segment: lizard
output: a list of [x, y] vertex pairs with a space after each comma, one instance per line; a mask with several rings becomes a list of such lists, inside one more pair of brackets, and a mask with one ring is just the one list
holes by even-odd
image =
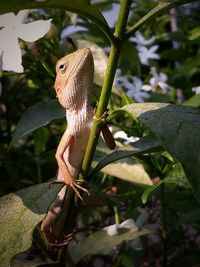
[[[46, 216], [41, 225], [41, 229], [49, 241], [53, 243], [59, 239], [62, 232], [61, 226], [62, 220], [58, 218], [62, 216], [62, 208], [66, 192], [66, 185], [71, 187], [82, 201], [84, 201], [81, 195], [81, 191], [87, 193], [89, 196], [89, 191], [78, 183], [78, 179], [81, 169], [82, 163], [89, 137], [94, 115], [94, 110], [90, 103], [93, 82], [94, 70], [94, 63], [92, 54], [90, 48], [83, 48], [69, 54], [57, 61], [56, 68], [56, 77], [54, 86], [58, 100], [62, 106], [66, 109], [66, 113], [67, 127], [60, 141], [55, 155], [58, 165], [58, 171], [57, 178], [55, 182], [59, 183], [63, 183], [64, 186], [58, 194], [57, 198], [52, 204]], [[110, 138], [108, 128], [103, 127], [104, 139], [106, 135]]]

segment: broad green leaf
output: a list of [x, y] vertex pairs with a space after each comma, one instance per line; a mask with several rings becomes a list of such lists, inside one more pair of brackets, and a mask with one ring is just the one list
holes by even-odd
[[41, 154], [41, 153], [45, 151], [46, 145], [49, 139], [49, 133], [48, 129], [47, 129], [43, 127], [41, 128], [39, 128], [34, 134], [34, 145], [35, 155], [37, 155], [37, 156]]
[[64, 9], [71, 12], [77, 13], [84, 17], [89, 19], [98, 25], [105, 33], [110, 39], [114, 38], [112, 33], [105, 19], [97, 7], [91, 4], [89, 0], [51, 0], [41, 1], [13, 0], [8, 1], [3, 1], [0, 6], [0, 14], [15, 11], [15, 12], [19, 11], [23, 9], [32, 9], [43, 8]]
[[91, 174], [92, 175], [96, 173], [107, 165], [120, 159], [127, 158], [125, 157], [130, 157], [135, 155], [139, 155], [147, 153], [152, 152], [160, 147], [159, 141], [155, 140], [155, 138], [151, 137], [145, 137], [143, 138], [142, 138], [131, 145], [122, 147], [122, 148], [117, 149], [113, 152], [105, 156], [98, 164], [94, 169]]
[[11, 145], [19, 139], [39, 128], [43, 126], [48, 124], [51, 120], [59, 119], [65, 116], [65, 111], [58, 102], [59, 101], [52, 100], [48, 99], [50, 100], [43, 100], [28, 108], [21, 118], [17, 126], [11, 142]]
[[145, 204], [150, 194], [157, 188], [162, 184], [164, 183], [168, 183], [177, 184], [181, 185], [186, 188], [189, 188], [189, 184], [186, 178], [183, 170], [180, 164], [177, 163], [170, 171], [164, 179], [163, 179], [159, 182], [155, 184], [149, 188], [145, 190], [142, 196], [142, 202]]
[[132, 69], [135, 74], [135, 72], [139, 75], [141, 75], [141, 65], [140, 60], [138, 54], [138, 52], [135, 46], [136, 45], [131, 42], [125, 42], [122, 48], [119, 61], [120, 63], [120, 67], [121, 65], [124, 72], [124, 73], [129, 72], [127, 73], [131, 72]]
[[200, 107], [200, 94], [196, 94], [194, 95], [190, 98], [186, 100], [183, 104], [185, 106]]
[[152, 182], [149, 176], [141, 162], [135, 158], [125, 158], [118, 161], [111, 163], [103, 168], [101, 171], [107, 174], [129, 182], [136, 183], [142, 185], [152, 185]]
[[186, 107], [178, 106], [170, 104], [158, 103], [137, 103], [124, 106], [121, 110], [126, 111], [133, 116], [150, 128], [153, 133], [158, 137], [163, 147], [173, 156], [180, 161], [185, 173], [191, 184], [195, 195], [198, 201], [200, 201], [200, 179], [199, 181], [200, 173], [200, 149], [199, 151], [200, 143], [200, 110], [196, 108], [190, 107]]
[[132, 240], [138, 237], [144, 235], [152, 233], [150, 231], [145, 229], [138, 231], [133, 230], [129, 230], [122, 228], [123, 229], [119, 229], [119, 231], [118, 235], [113, 236], [109, 236], [105, 231], [101, 230], [94, 233], [88, 237], [82, 240], [73, 248], [69, 250], [69, 253], [71, 257], [75, 264], [79, 262], [82, 258], [88, 255], [105, 255], [109, 253], [113, 247], [114, 247], [120, 244], [125, 241]]
[[53, 186], [50, 190], [49, 183], [44, 183], [27, 188], [19, 191], [15, 193], [11, 193], [0, 198], [0, 214], [1, 218], [0, 223], [0, 266], [5, 267], [9, 267], [12, 257], [21, 252], [25, 250], [31, 245], [32, 237], [32, 233], [35, 227], [44, 217], [50, 205], [55, 198], [57, 194], [60, 189], [60, 186]]
[[159, 15], [163, 13], [165, 13], [172, 8], [173, 8], [180, 5], [184, 5], [184, 4], [197, 1], [198, 0], [178, 0], [173, 2], [167, 1], [159, 1], [159, 4], [156, 6], [151, 10], [143, 17], [134, 25], [130, 28], [126, 35], [126, 39], [127, 39], [133, 34], [141, 27], [147, 22], [154, 17]]
[[93, 163], [93, 167], [96, 163], [96, 165], [92, 172], [89, 177], [91, 177], [101, 170], [102, 172], [116, 177], [120, 179], [134, 183], [145, 185], [152, 185], [152, 182], [149, 176], [141, 162], [137, 159], [130, 156], [138, 155], [160, 150], [160, 146], [158, 141], [151, 137], [145, 137], [136, 142], [132, 145], [128, 145], [121, 148], [116, 149], [114, 152], [110, 153], [110, 150], [101, 144], [97, 146], [97, 148]]

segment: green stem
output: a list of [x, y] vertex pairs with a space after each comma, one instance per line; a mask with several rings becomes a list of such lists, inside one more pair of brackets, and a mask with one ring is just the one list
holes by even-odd
[[119, 224], [120, 222], [118, 210], [117, 206], [114, 206], [114, 212], [115, 222], [114, 220], [115, 224]]
[[123, 0], [119, 12], [118, 19], [115, 30], [114, 34], [115, 38], [115, 42], [112, 42], [111, 47], [107, 68], [103, 85], [100, 97], [98, 106], [93, 123], [93, 125], [88, 143], [83, 163], [82, 168], [83, 172], [82, 173], [83, 177], [87, 175], [92, 162], [93, 157], [100, 133], [101, 129], [101, 122], [96, 118], [100, 118], [106, 110], [111, 93], [112, 87], [113, 82], [118, 62], [122, 45], [127, 23], [128, 15], [132, 0]]
[[40, 156], [36, 156], [36, 160], [37, 170], [38, 184], [42, 183], [42, 179], [41, 168], [40, 160]]

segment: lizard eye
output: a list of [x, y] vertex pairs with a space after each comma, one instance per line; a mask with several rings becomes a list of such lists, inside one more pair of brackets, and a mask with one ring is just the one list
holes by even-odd
[[66, 71], [67, 67], [68, 66], [64, 63], [65, 64], [61, 64], [59, 67], [59, 72], [60, 70], [62, 74], [63, 73]]

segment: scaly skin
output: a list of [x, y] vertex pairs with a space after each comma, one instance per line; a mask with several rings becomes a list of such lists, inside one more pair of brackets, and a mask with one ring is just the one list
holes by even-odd
[[91, 52], [88, 48], [83, 48], [85, 49], [78, 50], [60, 59], [56, 65], [56, 72], [57, 74], [54, 86], [60, 103], [66, 110], [67, 128], [57, 148], [56, 157], [59, 168], [57, 180], [71, 186], [71, 187], [82, 201], [82, 198], [79, 192], [81, 190], [89, 194], [87, 190], [78, 184], [77, 181], [80, 171], [91, 128], [93, 114], [93, 110], [90, 104], [90, 97], [92, 89], [94, 67], [93, 58]]
[[94, 113], [93, 109], [90, 105], [90, 99], [92, 88], [94, 69], [93, 57], [90, 49], [86, 48], [76, 51], [60, 59], [56, 65], [56, 78], [54, 86], [59, 102], [66, 110], [67, 128], [61, 139], [56, 152], [56, 157], [58, 165], [58, 173], [56, 182], [63, 183], [64, 186], [58, 194], [55, 200], [52, 204], [47, 215], [41, 224], [41, 228], [48, 242], [54, 244], [63, 242], [63, 236], [65, 216], [64, 207], [63, 205], [67, 189], [66, 185], [71, 187], [82, 201], [84, 201], [79, 191], [82, 191], [89, 194], [88, 190], [78, 184], [77, 180], [81, 170], [81, 167], [91, 128], [92, 120]]

